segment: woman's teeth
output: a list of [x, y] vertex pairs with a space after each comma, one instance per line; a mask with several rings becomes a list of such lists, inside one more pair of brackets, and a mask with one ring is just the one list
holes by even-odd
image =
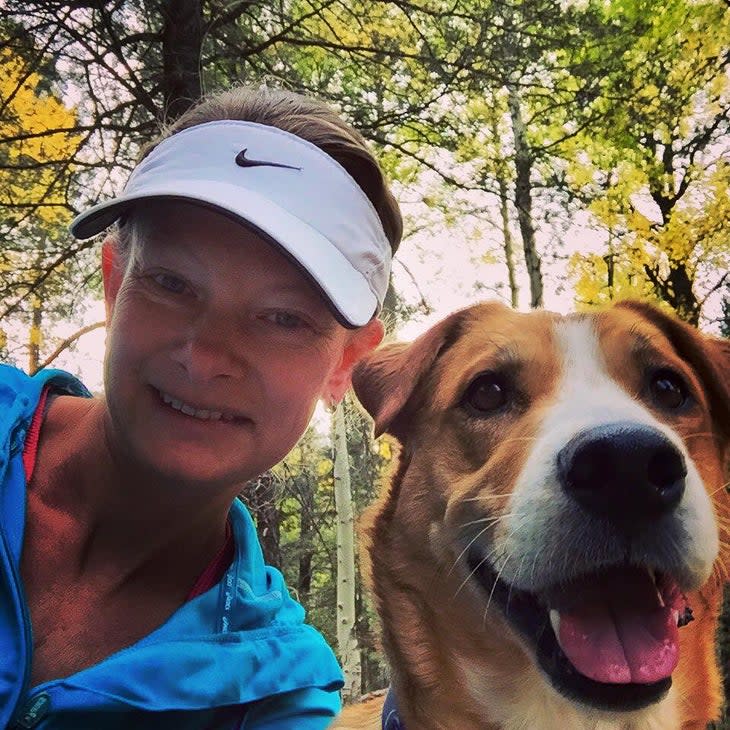
[[202, 420], [232, 422], [236, 417], [222, 412], [204, 409], [198, 409], [165, 393], [160, 391], [161, 397], [164, 403], [177, 410], [189, 416]]

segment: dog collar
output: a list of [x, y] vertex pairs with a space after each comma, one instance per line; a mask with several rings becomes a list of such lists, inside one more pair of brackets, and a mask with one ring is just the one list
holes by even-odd
[[382, 730], [405, 730], [405, 726], [399, 717], [396, 703], [395, 694], [391, 686], [387, 694], [382, 713]]

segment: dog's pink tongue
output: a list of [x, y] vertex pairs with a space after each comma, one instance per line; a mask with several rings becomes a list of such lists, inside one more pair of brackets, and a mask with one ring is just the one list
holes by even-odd
[[647, 684], [656, 682], [670, 676], [678, 661], [678, 643], [677, 610], [674, 605], [663, 605], [653, 581], [646, 572], [636, 570], [627, 570], [581, 581], [571, 586], [571, 594], [578, 598], [570, 601], [570, 607], [558, 609], [560, 620], [557, 639], [561, 648], [571, 663], [581, 674], [596, 681], [615, 684], [632, 683]]

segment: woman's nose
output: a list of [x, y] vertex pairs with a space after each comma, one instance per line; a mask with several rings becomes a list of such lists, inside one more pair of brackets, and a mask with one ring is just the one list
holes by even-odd
[[174, 347], [171, 357], [175, 363], [182, 367], [191, 382], [203, 384], [218, 378], [236, 377], [243, 370], [240, 355], [241, 349], [235, 329], [225, 318], [200, 318], [190, 327], [183, 340]]

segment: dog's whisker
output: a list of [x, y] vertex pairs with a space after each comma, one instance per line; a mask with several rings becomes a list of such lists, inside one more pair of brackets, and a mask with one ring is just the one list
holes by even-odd
[[[461, 552], [456, 558], [453, 562], [447, 573], [447, 576], [452, 575], [451, 574], [461, 559], [468, 551], [471, 547], [484, 533], [488, 531], [490, 525], [487, 525], [474, 536], [464, 548]], [[457, 595], [462, 586], [457, 589], [455, 596]]]
[[456, 599], [456, 598], [464, 587], [469, 581], [476, 572], [480, 569], [483, 564], [489, 560], [489, 556], [487, 555], [482, 558], [479, 562], [469, 573], [459, 586], [452, 596], [452, 600]]
[[[496, 576], [493, 583], [484, 613], [484, 621], [486, 621], [486, 615], [488, 611], [498, 582], [512, 554], [508, 552]], [[525, 521], [528, 517], [525, 515], [522, 519], [518, 521], [510, 531], [507, 537], [508, 542], [522, 527]], [[511, 592], [512, 586], [511, 582], [508, 591], [507, 608], [511, 597]], [[519, 566], [521, 566], [525, 558], [524, 554]]]
[[537, 437], [513, 437], [502, 440], [500, 443], [505, 444], [513, 442], [533, 442], [537, 441]]
[[509, 560], [511, 554], [507, 554], [503, 562], [501, 567], [498, 572], [493, 583], [490, 593], [484, 612], [484, 625], [486, 625], [486, 619], [496, 587], [500, 579], [501, 575]]
[[[474, 536], [453, 562], [446, 575], [451, 574], [458, 564], [474, 543], [477, 540], [488, 530], [496, 524], [509, 518], [514, 517], [514, 513], [506, 513], [498, 516], [482, 518], [460, 525], [458, 529], [462, 529], [471, 526], [487, 523], [485, 527]], [[469, 579], [473, 573], [473, 571], [460, 585], [452, 598], [455, 598]], [[490, 558], [494, 551], [488, 555]]]
[[478, 502], [501, 499], [507, 498], [511, 496], [511, 493], [499, 493], [497, 494], [486, 494], [473, 497], [466, 498], [461, 501], [463, 502]]
[[535, 555], [534, 556], [530, 573], [530, 584], [533, 585], [535, 584], [535, 573], [538, 560], [540, 556], [539, 552], [535, 551]]
[[460, 530], [471, 526], [488, 523], [491, 525], [495, 524], [501, 521], [514, 516], [514, 513], [506, 513], [501, 515], [495, 516], [485, 517], [470, 521], [459, 525], [458, 529]]
[[554, 571], [553, 567], [555, 564], [555, 557], [559, 547], [558, 545], [554, 543], [551, 550], [550, 554], [548, 558], [544, 564], [544, 568], [546, 572], [553, 573]]
[[[509, 614], [509, 610], [511, 598], [513, 584], [510, 582], [508, 591], [508, 595], [505, 610], [506, 614]], [[526, 554], [523, 554], [522, 559], [521, 559], [516, 572], [516, 575], [521, 575], [522, 566], [526, 557]]]
[[686, 434], [679, 432], [679, 435], [685, 440], [692, 438], [707, 437], [712, 437], [715, 435], [709, 431], [703, 432], [695, 432]]
[[[470, 572], [462, 582], [452, 596], [450, 600], [454, 600], [476, 572], [478, 571], [485, 562], [490, 563], [493, 556], [499, 552], [499, 547], [495, 546], [491, 551], [485, 554], [479, 562]], [[468, 548], [468, 546], [460, 555], [453, 564], [449, 572], [450, 573], [456, 565], [458, 561], [464, 554]]]
[[708, 493], [710, 497], [724, 490], [726, 490], [724, 491], [730, 490], [730, 481], [728, 481], [720, 486], [716, 489]]

